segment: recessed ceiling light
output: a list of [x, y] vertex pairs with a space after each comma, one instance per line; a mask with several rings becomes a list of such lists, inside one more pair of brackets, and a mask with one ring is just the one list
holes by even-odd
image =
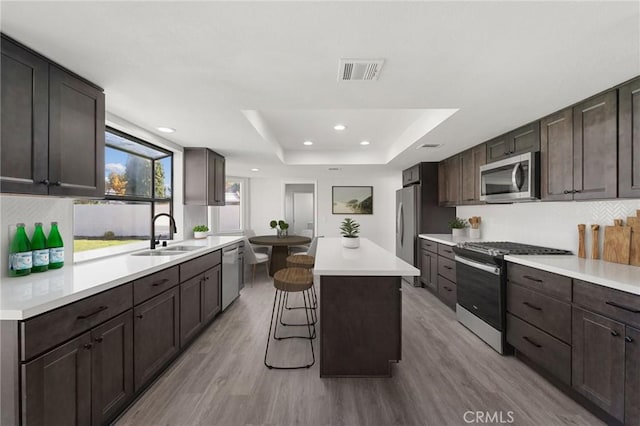
[[342, 124], [337, 124], [334, 126], [334, 130], [338, 131], [342, 131], [346, 129], [346, 126]]
[[164, 133], [173, 133], [177, 130], [176, 129], [168, 127], [157, 127], [157, 130]]
[[361, 141], [360, 144], [361, 145], [365, 146], [370, 144], [370, 142], [365, 140], [363, 141]]
[[306, 141], [304, 141], [303, 144], [307, 146], [313, 145], [313, 142], [308, 140]]
[[251, 171], [253, 172], [257, 172], [260, 170], [257, 168], [252, 168]]

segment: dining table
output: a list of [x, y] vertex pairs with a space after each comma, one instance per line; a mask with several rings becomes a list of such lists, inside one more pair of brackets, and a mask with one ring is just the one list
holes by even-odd
[[263, 235], [261, 236], [249, 237], [249, 242], [256, 245], [272, 246], [269, 270], [269, 275], [272, 276], [278, 271], [287, 267], [286, 259], [289, 254], [289, 247], [308, 244], [311, 242], [311, 238], [303, 236], [295, 235], [279, 237], [276, 235]]

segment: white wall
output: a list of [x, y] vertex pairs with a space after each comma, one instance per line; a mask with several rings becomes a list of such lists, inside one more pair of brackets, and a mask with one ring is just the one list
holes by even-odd
[[506, 240], [565, 249], [578, 253], [578, 237], [577, 224], [587, 224], [587, 234], [586, 245], [588, 258], [591, 244], [590, 224], [600, 224], [600, 254], [602, 258], [602, 247], [604, 239], [604, 225], [613, 225], [613, 219], [620, 218], [626, 220], [626, 216], [636, 216], [636, 210], [640, 208], [640, 200], [623, 200], [580, 202], [536, 202], [499, 205], [463, 206], [457, 208], [457, 216], [465, 219], [474, 216], [482, 216], [481, 229], [483, 240]]
[[[317, 228], [317, 235], [328, 237], [340, 237], [339, 226], [343, 219], [349, 215], [333, 215], [331, 210], [332, 204], [332, 186], [373, 186], [373, 196], [374, 202], [373, 215], [351, 215], [355, 220], [361, 224], [361, 236], [367, 238], [395, 254], [395, 191], [401, 187], [401, 173], [387, 177], [353, 176], [339, 176], [332, 178], [322, 177], [317, 179], [317, 209], [318, 213]], [[275, 233], [269, 226], [270, 219], [284, 219], [284, 183], [293, 183], [296, 179], [280, 178], [250, 178], [250, 226], [258, 235]]]
[[0, 195], [0, 275], [3, 279], [8, 276], [7, 264], [9, 244], [15, 233], [15, 225], [20, 222], [25, 223], [25, 230], [30, 240], [32, 236], [35, 222], [42, 222], [44, 232], [48, 237], [51, 221], [57, 221], [59, 230], [61, 234], [65, 248], [65, 263], [69, 264], [73, 263], [73, 200], [64, 198], [22, 196]]

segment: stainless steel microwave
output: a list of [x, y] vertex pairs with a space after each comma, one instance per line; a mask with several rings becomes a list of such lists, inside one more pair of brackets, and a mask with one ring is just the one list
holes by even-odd
[[480, 167], [480, 199], [489, 203], [504, 203], [524, 201], [530, 201], [539, 199], [540, 180], [539, 163], [540, 159], [539, 152], [530, 152], [524, 154], [487, 164]]

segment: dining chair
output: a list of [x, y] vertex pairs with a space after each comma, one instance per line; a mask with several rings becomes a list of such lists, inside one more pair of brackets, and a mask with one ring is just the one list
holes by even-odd
[[[263, 253], [268, 255], [270, 247], [269, 246], [253, 244], [247, 241], [247, 244], [251, 245], [255, 252], [258, 253]], [[245, 229], [243, 233], [247, 238], [250, 238], [256, 236], [255, 230], [251, 229]]]
[[[290, 246], [289, 249], [289, 253], [292, 254], [306, 254], [309, 249], [309, 244], [305, 244], [307, 245], [298, 245]], [[298, 234], [301, 236], [307, 237], [309, 238], [313, 238], [313, 230], [309, 229], [304, 229]]]
[[319, 236], [313, 238], [307, 250], [303, 252], [297, 252], [292, 254], [295, 255], [305, 255], [314, 256], [315, 258], [316, 249], [317, 251], [317, 246], [318, 238], [323, 238], [323, 236]]
[[248, 264], [253, 265], [252, 272], [252, 285], [255, 280], [255, 276], [256, 270], [257, 265], [263, 263], [268, 277], [269, 275], [269, 255], [265, 253], [257, 252], [254, 249], [253, 245], [249, 243], [248, 238], [245, 237], [245, 247], [247, 248], [245, 251], [245, 262]]

